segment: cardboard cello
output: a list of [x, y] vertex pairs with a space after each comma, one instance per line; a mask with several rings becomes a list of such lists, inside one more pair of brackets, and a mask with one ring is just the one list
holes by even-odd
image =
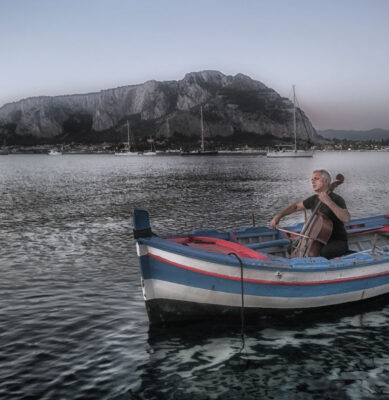
[[[292, 251], [291, 258], [302, 257], [319, 257], [322, 246], [326, 244], [331, 236], [333, 227], [333, 224], [331, 220], [323, 214], [318, 211], [320, 207], [323, 203], [319, 200], [312, 212], [312, 214], [301, 231], [301, 236], [297, 242], [296, 246]], [[335, 188], [344, 182], [344, 177], [342, 174], [338, 174], [335, 181], [330, 184], [326, 194], [333, 192]]]

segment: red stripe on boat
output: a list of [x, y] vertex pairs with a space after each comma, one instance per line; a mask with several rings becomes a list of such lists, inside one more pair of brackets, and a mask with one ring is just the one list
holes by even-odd
[[[280, 285], [303, 286], [338, 283], [357, 280], [374, 278], [382, 276], [389, 275], [389, 271], [384, 272], [355, 277], [334, 279], [334, 280], [315, 281], [303, 282], [293, 282], [271, 281], [252, 279], [248, 278], [244, 278], [243, 281], [249, 283], [257, 283], [271, 285]], [[151, 253], [147, 253], [147, 257], [148, 256], [168, 264], [190, 271], [205, 275], [213, 276], [219, 278], [238, 281], [242, 281], [240, 277], [235, 277], [227, 275], [215, 273], [188, 266], [171, 261], [159, 256], [155, 255]]]
[[193, 236], [187, 236], [189, 237], [177, 238], [172, 238], [166, 239], [176, 243], [203, 250], [223, 254], [236, 253], [239, 257], [243, 257], [262, 260], [269, 260], [269, 258], [259, 253], [254, 250], [247, 248], [238, 243], [229, 242], [229, 241], [221, 239], [207, 237]]

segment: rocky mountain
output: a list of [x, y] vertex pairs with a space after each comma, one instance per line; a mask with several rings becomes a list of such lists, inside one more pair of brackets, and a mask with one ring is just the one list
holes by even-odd
[[[200, 107], [202, 105], [207, 138], [224, 138], [248, 135], [252, 137], [284, 140], [292, 138], [293, 114], [293, 106], [290, 101], [262, 83], [242, 74], [227, 76], [217, 71], [188, 72], [181, 81], [150, 81], [140, 84], [109, 89], [94, 93], [49, 97], [34, 97], [7, 104], [0, 108], [0, 142], [25, 144], [26, 141], [37, 143], [50, 142], [96, 142], [107, 141], [116, 142], [122, 140], [125, 123], [129, 119], [134, 136], [138, 138], [149, 136], [170, 138], [175, 137], [200, 137]], [[308, 136], [312, 142], [317, 141], [317, 134], [311, 123], [302, 110], [297, 109], [297, 135], [299, 139], [306, 141]]]
[[355, 141], [374, 141], [389, 140], [389, 130], [377, 129], [373, 129], [368, 131], [342, 130], [329, 130], [319, 131], [318, 134], [323, 137], [327, 139], [337, 139], [341, 140], [345, 139]]

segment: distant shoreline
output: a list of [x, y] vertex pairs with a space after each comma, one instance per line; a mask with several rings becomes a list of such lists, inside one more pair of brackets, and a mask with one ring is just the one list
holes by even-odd
[[[381, 149], [374, 149], [352, 150], [348, 150], [344, 149], [340, 150], [315, 150], [314, 153], [378, 153], [382, 153], [389, 152], [389, 148], [385, 148]], [[218, 151], [219, 155], [226, 156], [266, 156], [266, 151]], [[19, 150], [19, 151], [4, 152], [0, 152], [0, 156], [11, 155], [49, 155], [48, 151]], [[61, 155], [115, 155], [115, 152], [111, 151], [90, 151], [68, 152], [64, 151]], [[156, 157], [177, 156], [182, 155], [178, 152], [160, 152], [154, 156]], [[139, 156], [144, 156], [140, 151]]]

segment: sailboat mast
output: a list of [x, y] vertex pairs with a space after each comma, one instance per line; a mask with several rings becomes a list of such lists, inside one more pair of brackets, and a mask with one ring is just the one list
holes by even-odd
[[130, 129], [129, 122], [127, 119], [127, 134], [128, 138], [127, 142], [128, 150], [130, 150]]
[[296, 123], [296, 102], [295, 89], [295, 85], [293, 85], [293, 123], [294, 141], [294, 150], [297, 151], [297, 140]]
[[201, 105], [200, 109], [201, 119], [201, 150], [204, 151], [204, 133], [203, 116], [203, 110]]

